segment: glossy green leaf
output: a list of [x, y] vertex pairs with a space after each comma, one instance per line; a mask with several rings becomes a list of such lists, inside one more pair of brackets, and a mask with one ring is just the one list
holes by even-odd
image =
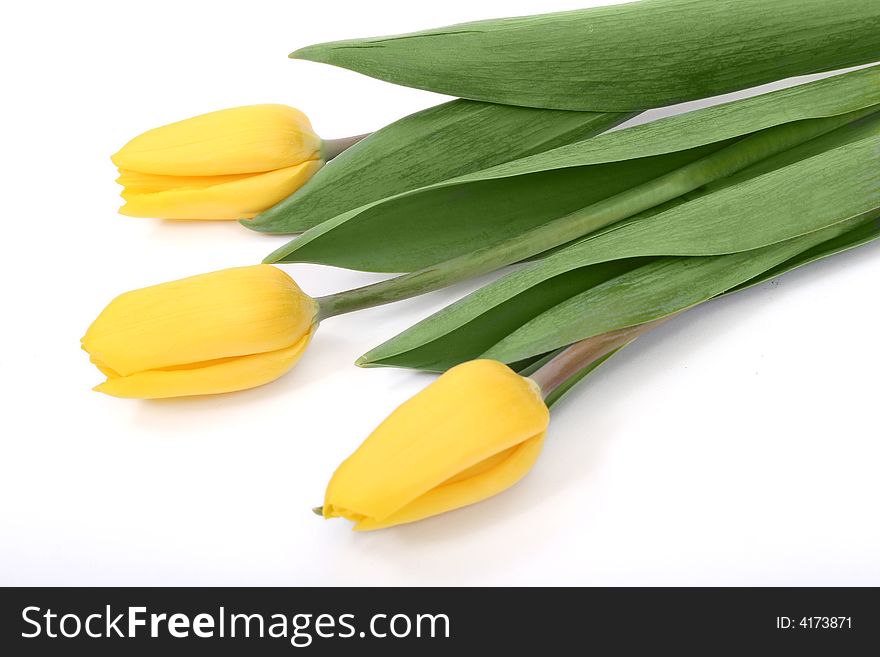
[[[725, 292], [721, 296], [727, 295], [777, 277], [789, 271], [819, 260], [873, 241], [880, 238], [880, 210], [863, 217], [874, 221], [866, 221], [856, 228], [814, 247], [744, 283]], [[549, 408], [554, 405], [584, 379], [594, 373], [598, 368], [624, 348], [620, 347], [603, 356], [586, 364], [544, 398]], [[527, 366], [510, 365], [523, 376], [530, 376], [556, 356], [563, 352], [566, 348], [562, 347], [531, 361]], [[612, 336], [615, 333], [605, 333], [595, 337]]]
[[453, 365], [478, 356], [512, 332], [535, 317], [584, 290], [595, 286], [647, 263], [652, 259], [631, 258], [613, 261], [567, 271], [525, 287], [519, 295], [504, 299], [480, 295], [480, 302], [486, 303], [485, 312], [464, 312], [477, 309], [451, 306], [439, 313], [454, 309], [452, 318], [434, 315], [368, 353], [357, 362], [363, 366], [397, 366], [433, 371], [444, 371]]
[[293, 195], [252, 219], [240, 222], [245, 226], [261, 232], [278, 233], [300, 232], [347, 211], [378, 200], [512, 160], [591, 137], [630, 118], [633, 113], [598, 113], [550, 110], [518, 107], [463, 100], [455, 100], [408, 116], [381, 129], [334, 158]]
[[880, 67], [873, 67], [796, 87], [700, 110], [609, 133], [382, 200], [345, 213], [315, 227], [270, 255], [266, 262], [310, 262], [371, 271], [413, 271], [510, 238], [649, 181], [723, 149], [739, 138], [785, 124], [842, 115], [880, 104]]
[[[766, 162], [694, 197], [645, 214], [581, 240], [488, 285], [430, 317], [366, 354], [359, 363], [442, 370], [462, 360], [477, 356], [532, 317], [580, 291], [591, 289], [645, 264], [644, 258], [717, 255], [754, 250], [833, 226], [880, 208], [880, 189], [876, 173], [880, 165], [880, 116], [838, 133], [824, 136], [827, 145], [837, 145], [770, 171]], [[801, 148], [816, 149], [816, 143]], [[780, 156], [783, 163], [790, 153]]]
[[865, 218], [859, 217], [780, 243], [750, 251], [719, 256], [691, 257], [665, 257], [586, 290], [557, 305], [531, 320], [487, 350], [482, 356], [508, 362], [543, 353], [596, 335], [662, 318], [710, 299], [789, 261], [829, 240], [837, 238], [865, 222]]
[[719, 94], [788, 77], [867, 63], [880, 59], [880, 5], [874, 0], [650, 0], [553, 14], [475, 22], [397, 36], [349, 40], [313, 45], [295, 51], [291, 57], [344, 67], [385, 81], [471, 99], [522, 106], [594, 111], [636, 111]]
[[[813, 262], [854, 248], [868, 243], [880, 238], [880, 209], [863, 217], [865, 221], [853, 229], [810, 249], [746, 282], [725, 292], [719, 296], [724, 296], [761, 283]], [[555, 404], [582, 380], [591, 375], [613, 356], [620, 352], [623, 347], [619, 347], [583, 366], [545, 397], [545, 401], [549, 407]], [[552, 359], [565, 351], [566, 347], [562, 347], [540, 357], [524, 368], [512, 365], [522, 376], [530, 376]], [[616, 332], [597, 335], [593, 339], [611, 338]], [[631, 327], [636, 330], [647, 324]]]
[[735, 292], [764, 283], [788, 272], [811, 263], [849, 250], [868, 243], [880, 238], [880, 210], [875, 210], [862, 216], [865, 221], [856, 228], [805, 251], [790, 259], [764, 272], [758, 276], [730, 290], [724, 294]]

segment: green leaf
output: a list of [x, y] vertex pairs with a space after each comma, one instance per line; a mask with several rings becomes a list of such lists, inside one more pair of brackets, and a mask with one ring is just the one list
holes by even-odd
[[[880, 238], [880, 209], [864, 216], [864, 222], [854, 229], [814, 247], [744, 283], [725, 292], [721, 296], [725, 296], [777, 277], [787, 272], [813, 262], [854, 248]], [[556, 387], [544, 399], [549, 408], [556, 403], [582, 380], [593, 373], [597, 368], [619, 352], [624, 347], [620, 347], [588, 363]], [[539, 357], [530, 359], [531, 364], [521, 368], [511, 365], [523, 376], [530, 376], [555, 357], [565, 351], [567, 347], [562, 347]], [[609, 339], [618, 332], [612, 332], [594, 336], [591, 340]], [[626, 330], [637, 330], [651, 325], [641, 324]], [[585, 344], [580, 342], [575, 345]]]
[[[486, 286], [437, 313], [366, 354], [358, 363], [440, 370], [489, 350], [504, 335], [508, 335], [538, 314], [570, 298], [645, 265], [644, 259], [668, 256], [705, 256], [750, 251], [834, 226], [880, 208], [880, 190], [876, 173], [880, 164], [880, 116], [821, 138], [823, 142], [801, 146], [807, 157], [769, 171], [765, 161], [750, 171], [745, 171], [686, 201], [680, 200], [587, 237]], [[777, 164], [784, 164], [794, 151], [783, 154]]]
[[695, 257], [665, 257], [584, 291], [559, 304], [531, 320], [487, 350], [482, 357], [512, 362], [611, 331], [640, 324], [670, 315], [708, 300], [790, 260], [828, 240], [839, 237], [866, 222], [862, 216], [806, 235], [751, 251], [719, 256]]
[[292, 53], [290, 57], [336, 65], [387, 81], [464, 98], [522, 106], [591, 111], [636, 111], [724, 93], [788, 77], [867, 63], [880, 59], [880, 8], [875, 0], [720, 0], [651, 0], [640, 2], [551, 14], [475, 22], [397, 36], [340, 41], [309, 46]]
[[[802, 253], [795, 257], [720, 295], [724, 296], [758, 284], [815, 261], [856, 247], [880, 238], [880, 211], [876, 211], [863, 218], [870, 220], [873, 216], [873, 221], [867, 221], [858, 227]], [[569, 392], [574, 387], [620, 351], [624, 347], [620, 347], [589, 363], [572, 375], [545, 397], [545, 402], [550, 408]], [[530, 364], [522, 368], [511, 365], [523, 376], [530, 376], [556, 356], [566, 350], [565, 346], [539, 357], [530, 359]], [[615, 333], [604, 333], [593, 339], [616, 335]]]
[[300, 232], [347, 211], [378, 200], [522, 157], [591, 137], [632, 117], [633, 113], [601, 113], [562, 111], [508, 106], [464, 100], [455, 100], [408, 116], [376, 132], [334, 158], [293, 195], [252, 219], [240, 222], [245, 226], [261, 232], [278, 233]]
[[752, 287], [778, 277], [788, 272], [811, 263], [849, 250], [876, 240], [880, 235], [880, 210], [876, 210], [861, 216], [866, 221], [858, 227], [806, 251], [770, 269], [758, 276], [737, 286], [724, 294], [728, 294]]
[[[812, 248], [746, 282], [720, 295], [724, 296], [777, 277], [785, 273], [821, 259], [844, 252], [880, 238], [880, 211], [871, 213], [874, 221], [868, 221], [859, 227]], [[579, 370], [543, 399], [549, 409], [585, 378], [593, 374], [598, 368], [624, 348], [620, 347], [586, 365], [583, 369]], [[522, 376], [529, 376], [554, 356], [565, 350], [564, 346], [541, 358], [524, 370], [518, 370]], [[599, 338], [610, 334], [600, 334]]]
[[322, 223], [271, 254], [266, 262], [310, 262], [370, 271], [414, 271], [488, 245], [495, 244], [675, 170], [726, 147], [745, 136], [788, 123], [842, 115], [880, 104], [880, 65], [760, 96], [704, 109], [605, 134], [369, 204]]
[[455, 315], [468, 316], [468, 320], [457, 326], [452, 317], [433, 316], [366, 354], [357, 364], [364, 366], [396, 366], [432, 371], [444, 371], [455, 364], [478, 356], [512, 332], [533, 318], [563, 302], [583, 290], [595, 286], [647, 263], [652, 260], [633, 258], [600, 263], [592, 267], [571, 270], [533, 284], [514, 297], [507, 299], [495, 298], [490, 301], [484, 297], [478, 302], [491, 303], [483, 313], [463, 313], [464, 308], [456, 308]]

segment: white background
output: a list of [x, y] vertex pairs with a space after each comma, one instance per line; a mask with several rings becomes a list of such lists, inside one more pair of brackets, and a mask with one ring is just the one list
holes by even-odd
[[[3, 86], [0, 156], [3, 183], [2, 320], [0, 324], [0, 398], [3, 404], [0, 467], [0, 581], [4, 584], [205, 585], [809, 584], [880, 585], [880, 548], [877, 405], [880, 244], [876, 243], [683, 315], [627, 349], [554, 410], [550, 439], [535, 469], [519, 486], [485, 503], [413, 525], [369, 534], [352, 533], [345, 521], [324, 522], [311, 514], [334, 468], [390, 410], [433, 379], [413, 372], [355, 369], [355, 357], [474, 287], [467, 286], [325, 322], [298, 368], [279, 382], [227, 396], [157, 402], [114, 399], [89, 390], [102, 379], [77, 342], [92, 319], [113, 296], [125, 290], [210, 270], [256, 262], [284, 240], [250, 232], [234, 223], [174, 223], [122, 217], [111, 154], [139, 131], [194, 114], [244, 103], [282, 102], [304, 109], [321, 135], [330, 138], [368, 131], [444, 99], [313, 63], [287, 60], [289, 50], [317, 41], [400, 32], [474, 19], [587, 6], [586, 0], [449, 2], [155, 1], [147, 3], [7, 3], [0, 21]], [[313, 295], [374, 281], [376, 276], [313, 266], [291, 266], [287, 270]]]

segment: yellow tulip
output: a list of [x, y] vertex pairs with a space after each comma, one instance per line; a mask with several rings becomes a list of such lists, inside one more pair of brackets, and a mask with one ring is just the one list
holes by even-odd
[[307, 117], [300, 111], [284, 105], [266, 104], [227, 109], [198, 116], [150, 130], [134, 138], [111, 158], [120, 171], [119, 183], [125, 187], [122, 195], [126, 203], [119, 211], [128, 216], [176, 219], [216, 219], [233, 220], [251, 217], [284, 199], [304, 184], [323, 164], [322, 141], [314, 132]]
[[541, 450], [549, 420], [549, 411], [536, 384], [496, 360], [475, 360], [454, 367], [392, 413], [335, 472], [328, 486], [322, 511], [325, 518], [340, 517], [353, 521], [355, 530], [373, 530], [411, 522], [478, 502], [501, 492], [518, 482], [533, 466]]
[[113, 300], [91, 325], [82, 340], [82, 347], [107, 378], [96, 390], [118, 397], [158, 398], [219, 393], [251, 388], [270, 382], [287, 372], [301, 357], [317, 326], [316, 315], [318, 306], [284, 271], [268, 265], [256, 265], [213, 272], [124, 293]]

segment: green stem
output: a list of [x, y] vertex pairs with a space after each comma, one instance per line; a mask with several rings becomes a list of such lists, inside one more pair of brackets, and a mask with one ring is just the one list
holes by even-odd
[[540, 387], [546, 403], [550, 407], [578, 382], [614, 352], [627, 345], [638, 337], [662, 324], [679, 313], [676, 313], [653, 321], [591, 337], [575, 343], [562, 350], [529, 376]]
[[320, 298], [320, 319], [397, 301], [426, 293], [534, 256], [671, 200], [829, 132], [878, 110], [874, 107], [834, 117], [798, 121], [769, 128], [742, 138], [730, 145], [674, 171], [493, 245], [487, 246], [426, 268], [369, 285]]
[[336, 157], [341, 153], [370, 135], [372, 133], [366, 133], [359, 135], [329, 140], [323, 140], [322, 145], [322, 156], [325, 161], [329, 161]]

